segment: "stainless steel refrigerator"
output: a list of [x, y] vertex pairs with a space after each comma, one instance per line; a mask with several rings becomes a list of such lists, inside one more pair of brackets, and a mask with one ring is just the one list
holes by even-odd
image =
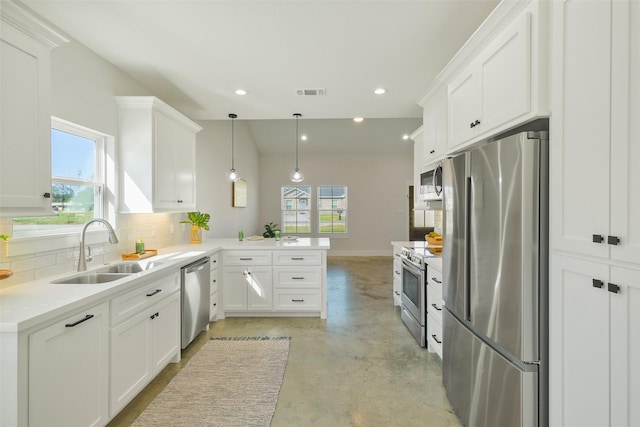
[[546, 426], [548, 422], [548, 323], [548, 205], [548, 132], [523, 132], [489, 143], [443, 162], [444, 199], [443, 290], [445, 300], [443, 352], [443, 380], [450, 402], [463, 424], [470, 427], [489, 427]]

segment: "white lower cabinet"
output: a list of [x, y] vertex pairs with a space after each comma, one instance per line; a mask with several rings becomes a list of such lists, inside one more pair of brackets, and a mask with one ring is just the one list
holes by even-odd
[[219, 263], [219, 252], [210, 257], [210, 306], [209, 315], [210, 321], [217, 320], [218, 318], [219, 290], [219, 273], [220, 271], [218, 267]]
[[400, 252], [401, 248], [394, 246], [393, 271], [393, 296], [394, 306], [401, 306], [402, 281], [402, 262], [400, 258]]
[[104, 426], [108, 420], [108, 393], [109, 303], [105, 302], [99, 305], [77, 312], [29, 335], [29, 426]]
[[273, 307], [272, 300], [272, 266], [234, 266], [224, 268], [223, 279], [223, 298], [225, 311], [271, 311]]
[[222, 312], [218, 316], [235, 315], [251, 315], [250, 313], [273, 316], [282, 315], [297, 315], [306, 316], [319, 313], [321, 318], [326, 318], [326, 251], [316, 250], [276, 250], [272, 251], [256, 250], [225, 250], [223, 254], [222, 291]]
[[551, 275], [553, 285], [550, 290], [550, 353], [550, 424], [554, 426], [595, 426], [630, 427], [640, 425], [640, 407], [637, 403], [640, 395], [640, 367], [637, 362], [640, 358], [640, 333], [637, 326], [640, 321], [640, 271], [566, 256], [554, 256], [552, 260]]
[[427, 311], [428, 315], [427, 322], [427, 347], [430, 352], [437, 353], [442, 359], [443, 326], [442, 313], [444, 306], [442, 280], [442, 273], [429, 264], [426, 271], [427, 279]]
[[162, 288], [163, 283], [151, 283], [151, 292], [143, 287], [113, 300], [121, 305], [128, 300], [134, 300], [143, 293], [147, 298], [147, 303], [135, 314], [121, 321], [111, 329], [110, 397], [110, 417], [114, 416], [154, 378], [156, 374], [171, 361], [179, 358], [180, 350], [180, 308], [179, 275], [175, 274], [160, 281], [172, 284], [165, 295], [161, 296], [157, 290]]

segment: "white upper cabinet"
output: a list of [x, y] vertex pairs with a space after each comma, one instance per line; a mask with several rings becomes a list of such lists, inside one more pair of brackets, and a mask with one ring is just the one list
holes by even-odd
[[528, 2], [501, 2], [487, 19], [439, 75], [436, 82], [447, 86], [447, 153], [454, 153], [478, 141], [491, 137], [532, 120], [549, 115], [547, 90], [548, 75], [547, 66], [548, 37], [547, 33], [548, 9], [547, 2], [532, 1]]
[[423, 125], [410, 135], [410, 139], [414, 141], [414, 194], [414, 209], [424, 209], [425, 203], [420, 198], [420, 189], [421, 183], [420, 176], [423, 170], [424, 162], [424, 138]]
[[640, 115], [640, 36], [640, 4], [633, 1], [598, 2], [563, 2], [556, 5], [554, 17], [554, 34], [562, 34], [554, 44], [552, 102], [554, 115], [551, 125], [553, 141], [550, 145], [551, 201], [551, 243], [553, 249], [640, 264], [640, 196], [640, 171], [637, 166], [640, 162], [640, 123], [637, 119]]
[[196, 210], [196, 178], [195, 174], [196, 158], [196, 134], [203, 128], [157, 98], [132, 96], [133, 97], [115, 97], [119, 107], [120, 134], [119, 139], [119, 154], [121, 174], [120, 189], [120, 211], [131, 213], [169, 212], [184, 212]]
[[440, 160], [444, 157], [447, 146], [447, 95], [446, 88], [441, 87], [425, 99], [419, 102], [423, 107], [423, 160], [424, 164], [432, 164]]
[[50, 49], [68, 41], [38, 20], [17, 4], [3, 1], [1, 5], [0, 74], [0, 123], [0, 216], [37, 216], [51, 213], [51, 114]]

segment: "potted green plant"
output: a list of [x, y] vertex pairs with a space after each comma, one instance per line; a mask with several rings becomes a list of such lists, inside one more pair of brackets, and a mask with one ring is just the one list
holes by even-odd
[[275, 231], [279, 231], [278, 226], [279, 225], [272, 222], [265, 224], [265, 226], [266, 231], [263, 233], [263, 237], [267, 238], [271, 238], [275, 237]]
[[202, 229], [209, 230], [208, 223], [210, 219], [210, 215], [207, 213], [202, 213], [198, 211], [196, 212], [188, 212], [187, 214], [189, 219], [187, 220], [181, 221], [181, 223], [188, 224], [192, 225], [190, 233], [190, 243], [197, 244], [202, 242]]
[[7, 241], [10, 237], [10, 235], [0, 234], [0, 240], [2, 240]]

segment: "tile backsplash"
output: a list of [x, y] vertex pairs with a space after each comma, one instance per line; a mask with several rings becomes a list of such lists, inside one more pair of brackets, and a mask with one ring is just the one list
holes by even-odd
[[[90, 245], [92, 261], [87, 263], [88, 268], [109, 262], [120, 260], [123, 253], [135, 252], [135, 243], [141, 236], [145, 244], [145, 249], [159, 249], [170, 246], [189, 242], [189, 230], [183, 231], [180, 221], [186, 218], [186, 214], [120, 214], [114, 227], [120, 243], [112, 245], [107, 242]], [[13, 256], [9, 247], [12, 243], [1, 243], [0, 258], [0, 269], [9, 269], [13, 271], [13, 276], [4, 280], [0, 280], [0, 289], [46, 277], [76, 271], [79, 252], [79, 235], [78, 244], [60, 249], [37, 251]], [[2, 228], [6, 229], [5, 222]]]

